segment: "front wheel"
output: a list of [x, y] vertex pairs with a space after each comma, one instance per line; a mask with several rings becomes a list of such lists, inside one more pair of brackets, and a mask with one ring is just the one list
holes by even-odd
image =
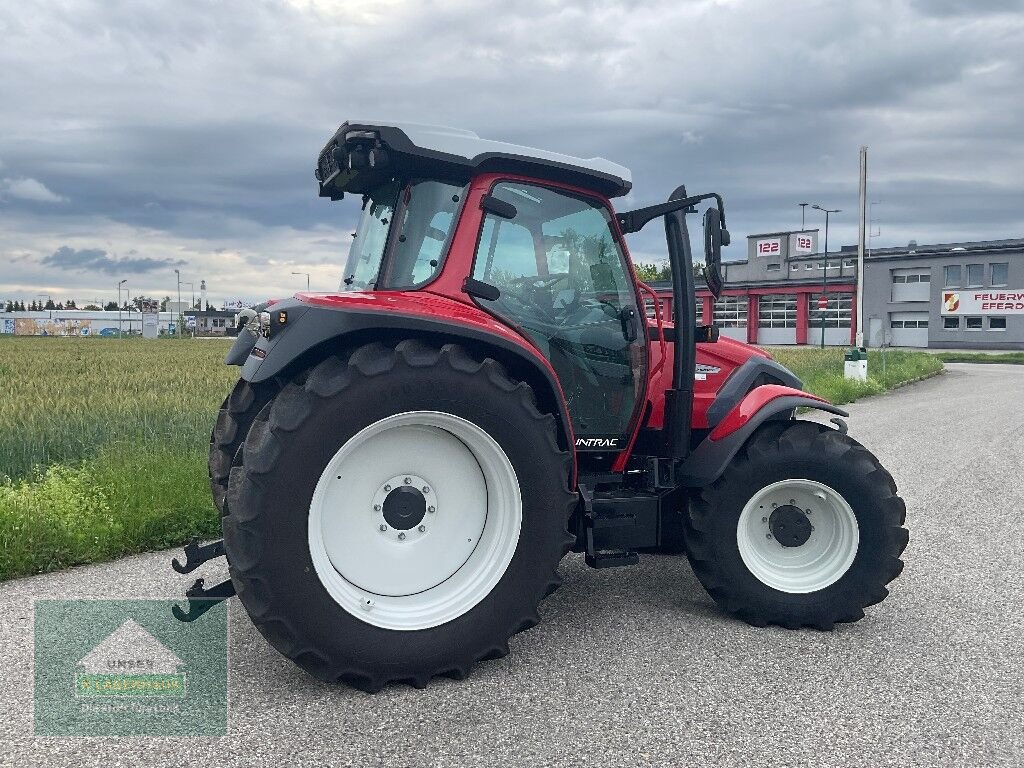
[[698, 494], [692, 505], [687, 533], [688, 556], [699, 581], [722, 608], [754, 625], [776, 624], [790, 628], [806, 626], [828, 629], [838, 622], [856, 621], [864, 616], [863, 609], [887, 597], [887, 584], [902, 572], [901, 555], [908, 542], [904, 501], [897, 495], [894, 480], [873, 455], [854, 440], [826, 426], [804, 420], [769, 423], [756, 432], [715, 483]]

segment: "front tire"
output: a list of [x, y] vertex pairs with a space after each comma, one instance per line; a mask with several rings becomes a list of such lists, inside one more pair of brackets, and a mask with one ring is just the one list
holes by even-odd
[[347, 359], [332, 357], [312, 368], [302, 384], [287, 384], [251, 429], [244, 446], [244, 461], [232, 469], [223, 529], [231, 576], [240, 599], [259, 630], [275, 648], [318, 679], [344, 682], [370, 692], [396, 680], [423, 687], [435, 674], [463, 678], [476, 661], [506, 655], [509, 637], [538, 623], [537, 606], [558, 582], [557, 565], [573, 541], [565, 526], [577, 499], [568, 488], [572, 457], [558, 446], [554, 417], [539, 412], [529, 385], [512, 380], [495, 360], [475, 360], [455, 344], [438, 349], [409, 339], [393, 347], [375, 343], [357, 349]]
[[890, 475], [870, 452], [846, 435], [824, 425], [802, 420], [769, 423], [756, 431], [714, 484], [698, 493], [692, 505], [687, 536], [688, 554], [696, 576], [721, 608], [756, 626], [775, 624], [789, 628], [808, 626], [828, 630], [836, 623], [860, 620], [865, 609], [888, 596], [887, 584], [901, 573], [904, 563], [899, 559], [908, 542], [904, 504]]

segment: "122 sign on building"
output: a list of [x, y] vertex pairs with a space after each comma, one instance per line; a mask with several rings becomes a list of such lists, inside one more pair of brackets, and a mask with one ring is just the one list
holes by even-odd
[[1024, 314], [1024, 291], [943, 291], [941, 315], [999, 315]]

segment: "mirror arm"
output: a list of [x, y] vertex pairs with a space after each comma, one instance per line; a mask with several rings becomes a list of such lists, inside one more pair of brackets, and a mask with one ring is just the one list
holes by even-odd
[[722, 227], [725, 228], [724, 201], [718, 193], [707, 193], [700, 195], [692, 196], [626, 212], [616, 214], [616, 218], [623, 234], [631, 234], [639, 231], [652, 220], [683, 209], [688, 213], [695, 212], [693, 207], [696, 203], [709, 199], [715, 199], [720, 213]]

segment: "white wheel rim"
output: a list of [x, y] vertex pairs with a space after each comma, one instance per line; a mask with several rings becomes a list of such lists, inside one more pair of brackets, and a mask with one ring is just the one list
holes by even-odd
[[[764, 584], [782, 592], [800, 594], [818, 591], [836, 582], [848, 571], [856, 556], [859, 545], [859, 529], [855, 514], [847, 501], [835, 490], [819, 482], [803, 479], [788, 479], [768, 485], [756, 493], [742, 509], [737, 528], [737, 542], [741, 558], [749, 571]], [[775, 510], [786, 511], [794, 507], [799, 509], [811, 525], [809, 537], [802, 545], [784, 546], [773, 534], [772, 515]]]
[[[517, 549], [522, 521], [522, 499], [516, 472], [501, 446], [481, 428], [455, 415], [433, 411], [399, 413], [371, 424], [347, 441], [328, 462], [315, 488], [310, 507], [308, 525], [310, 555], [318, 577], [332, 598], [347, 612], [369, 624], [394, 630], [416, 630], [437, 626], [465, 614], [487, 596], [503, 576]], [[418, 511], [401, 518], [395, 516], [397, 488], [403, 487], [410, 506]]]

